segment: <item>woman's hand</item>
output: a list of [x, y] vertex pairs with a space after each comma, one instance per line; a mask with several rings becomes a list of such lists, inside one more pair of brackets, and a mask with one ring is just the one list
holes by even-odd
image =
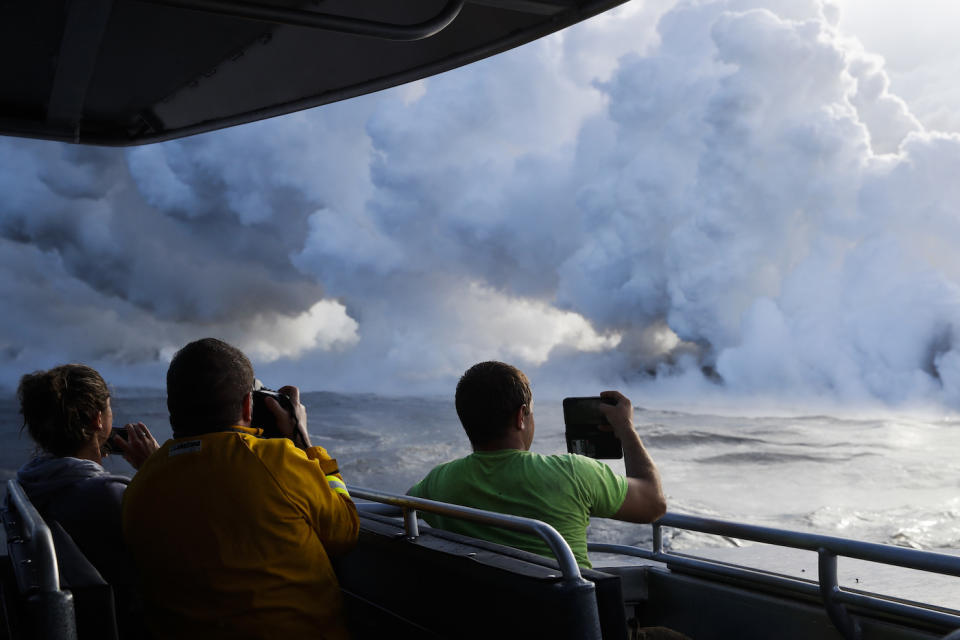
[[145, 460], [155, 451], [159, 448], [159, 445], [143, 422], [125, 424], [128, 438], [114, 437], [114, 445], [121, 450], [123, 456], [135, 469], [139, 469]]

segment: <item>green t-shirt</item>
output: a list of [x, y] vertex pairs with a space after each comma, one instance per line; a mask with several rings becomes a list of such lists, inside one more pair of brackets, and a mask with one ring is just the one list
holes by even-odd
[[[422, 480], [410, 489], [409, 495], [540, 520], [550, 524], [566, 539], [581, 567], [591, 567], [587, 553], [586, 530], [590, 516], [611, 517], [620, 509], [626, 496], [627, 479], [616, 474], [606, 465], [590, 458], [573, 454], [547, 456], [527, 451], [509, 449], [490, 452], [478, 452], [436, 467]], [[460, 519], [419, 512], [431, 526], [514, 547], [549, 557], [554, 557], [546, 543], [537, 535], [488, 526]]]

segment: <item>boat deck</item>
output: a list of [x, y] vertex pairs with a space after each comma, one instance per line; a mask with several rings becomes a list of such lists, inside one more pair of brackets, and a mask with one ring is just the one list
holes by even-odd
[[[669, 514], [653, 525], [653, 549], [599, 544], [590, 545], [598, 570], [578, 568], [569, 547], [552, 527], [539, 521], [351, 487], [351, 495], [377, 503], [361, 503], [361, 536], [356, 549], [334, 561], [354, 638], [408, 637], [435, 638], [543, 637], [574, 640], [627, 640], [631, 629], [663, 625], [697, 640], [835, 639], [922, 640], [942, 638], [960, 627], [960, 611], [954, 609], [960, 587], [960, 557], [782, 530]], [[8, 502], [2, 516], [10, 538], [3, 564], [4, 580], [0, 638], [7, 640], [35, 637], [56, 640], [108, 636], [83, 634], [83, 628], [113, 618], [112, 599], [102, 597], [106, 583], [90, 584], [86, 598], [70, 598], [69, 587], [59, 581], [83, 556], [62, 546], [64, 531], [46, 525], [13, 480], [9, 492], [19, 498]], [[423, 509], [541, 535], [557, 556], [553, 559], [424, 526], [416, 516]], [[777, 542], [734, 548], [710, 548], [684, 554], [664, 550], [662, 530], [668, 526], [742, 540]], [[36, 624], [42, 633], [23, 631]]]

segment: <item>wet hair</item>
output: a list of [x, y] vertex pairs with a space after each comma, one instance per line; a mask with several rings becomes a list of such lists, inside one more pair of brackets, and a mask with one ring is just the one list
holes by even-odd
[[510, 419], [521, 406], [526, 405], [529, 409], [532, 399], [529, 381], [525, 374], [515, 367], [498, 361], [489, 361], [477, 364], [468, 369], [460, 379], [457, 386], [455, 400], [457, 414], [471, 442], [475, 445], [481, 445], [492, 442], [501, 437], [508, 431]]
[[241, 404], [244, 396], [253, 389], [254, 381], [253, 368], [248, 358], [238, 349], [220, 340], [213, 338], [205, 338], [188, 344], [176, 353], [170, 364], [167, 374], [167, 403], [174, 437], [180, 437], [220, 431], [237, 424], [241, 416]]
[[34, 441], [43, 451], [58, 457], [74, 455], [93, 435], [90, 425], [99, 413], [106, 409], [110, 394], [106, 383], [96, 370], [82, 364], [66, 364], [44, 371], [39, 371], [25, 375], [21, 378], [17, 391], [17, 396], [24, 421], [21, 431], [25, 427]]

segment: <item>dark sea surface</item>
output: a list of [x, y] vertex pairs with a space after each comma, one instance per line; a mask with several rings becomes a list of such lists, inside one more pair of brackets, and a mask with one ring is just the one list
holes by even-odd
[[[843, 418], [826, 415], [747, 417], [637, 408], [635, 421], [642, 438], [660, 468], [671, 511], [933, 550], [960, 549], [960, 422], [956, 418], [933, 420], [902, 417]], [[470, 452], [451, 399], [315, 392], [304, 394], [311, 438], [334, 455], [348, 484], [402, 494], [435, 465]], [[161, 443], [171, 435], [162, 391], [126, 389], [113, 392], [115, 427], [129, 421], [144, 421]], [[30, 456], [33, 448], [26, 433], [19, 435], [20, 419], [13, 397], [0, 399], [0, 474], [6, 481]], [[535, 405], [536, 433], [533, 450], [548, 454], [565, 451], [560, 400], [538, 399]], [[651, 527], [598, 519], [590, 524], [590, 540], [649, 545]], [[668, 540], [675, 549], [731, 546], [741, 543], [698, 534], [672, 531]], [[112, 472], [130, 474], [134, 471], [118, 456], [104, 461]], [[608, 461], [616, 471], [623, 473], [623, 461]]]
[[[925, 548], [960, 547], [960, 421], [951, 418], [935, 422], [898, 417], [849, 419], [828, 416], [744, 417], [637, 408], [635, 419], [639, 432], [661, 471], [671, 510]], [[315, 392], [304, 394], [312, 439], [337, 457], [349, 484], [403, 493], [436, 464], [470, 452], [451, 399]], [[155, 390], [115, 389], [112, 402], [116, 426], [131, 421], [144, 421], [161, 443], [171, 435], [163, 393]], [[14, 397], [0, 398], [0, 473], [5, 480], [31, 455], [33, 446], [26, 432], [19, 434], [21, 421]], [[560, 401], [538, 399], [535, 406], [536, 434], [533, 450], [546, 454], [565, 451]], [[133, 470], [120, 457], [110, 457], [104, 463], [113, 472], [132, 474]], [[623, 461], [607, 461], [616, 471], [623, 472]]]

